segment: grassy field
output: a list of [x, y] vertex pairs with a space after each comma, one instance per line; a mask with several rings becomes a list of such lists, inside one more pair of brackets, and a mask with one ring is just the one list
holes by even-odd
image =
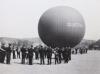
[[72, 55], [72, 59], [68, 64], [64, 64], [62, 61], [62, 64], [58, 64], [56, 65], [54, 64], [54, 60], [51, 61], [53, 62], [52, 65], [41, 65], [37, 64], [40, 62], [35, 60], [34, 59], [34, 63], [33, 65], [29, 65], [25, 64], [25, 65], [20, 64], [21, 60], [20, 59], [12, 60], [10, 65], [2, 64], [0, 64], [0, 74], [100, 74], [100, 51], [89, 51], [88, 54], [82, 54], [84, 55], [79, 54], [75, 55]]

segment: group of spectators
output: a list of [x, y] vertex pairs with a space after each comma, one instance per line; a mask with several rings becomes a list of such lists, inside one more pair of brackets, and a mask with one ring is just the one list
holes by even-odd
[[76, 54], [81, 53], [79, 54], [84, 54], [88, 52], [88, 48], [84, 48], [86, 47], [82, 48], [75, 48], [72, 52], [72, 54]]
[[[71, 60], [71, 48], [70, 47], [66, 47], [60, 48], [59, 47], [53, 48], [45, 46], [39, 45], [35, 47], [34, 48], [32, 44], [30, 47], [27, 47], [24, 45], [20, 47], [19, 46], [15, 46], [11, 44], [6, 44], [8, 45], [2, 44], [0, 46], [0, 63], [5, 63], [6, 61], [6, 64], [10, 64], [11, 58], [12, 57], [12, 59], [21, 59], [21, 63], [24, 64], [26, 63], [26, 59], [28, 59], [28, 64], [31, 65], [32, 65], [34, 61], [32, 60], [40, 60], [40, 66], [42, 64], [46, 64], [45, 59], [47, 59], [47, 63], [48, 65], [52, 64], [52, 60], [54, 59], [55, 64], [59, 64], [63, 62], [61, 61], [64, 61], [64, 63], [69, 63], [67, 62]], [[17, 56], [16, 54], [17, 52]], [[12, 56], [11, 55], [12, 53]]]

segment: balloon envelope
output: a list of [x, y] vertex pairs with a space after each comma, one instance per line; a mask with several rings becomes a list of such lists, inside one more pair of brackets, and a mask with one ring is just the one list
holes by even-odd
[[76, 10], [70, 7], [64, 6], [60, 6], [56, 7], [49, 9], [45, 12], [44, 13], [40, 18], [38, 26], [38, 32], [41, 39], [47, 46], [50, 46], [54, 48], [57, 47], [64, 47], [68, 46], [73, 47], [77, 45], [82, 39], [84, 35], [85, 31], [85, 24], [83, 18], [80, 13]]

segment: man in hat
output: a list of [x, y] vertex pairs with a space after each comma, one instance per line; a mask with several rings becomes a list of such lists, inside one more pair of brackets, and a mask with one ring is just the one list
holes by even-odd
[[45, 52], [43, 46], [40, 46], [39, 48], [40, 60], [40, 64], [45, 64], [44, 57], [45, 57], [45, 53], [43, 52]]
[[6, 64], [10, 64], [11, 56], [11, 50], [12, 52], [11, 48], [11, 44], [9, 44], [7, 48], [6, 46]]
[[34, 49], [33, 51], [33, 46], [31, 44], [31, 48], [28, 49], [28, 55], [29, 61], [29, 65], [32, 65], [33, 61], [33, 55]]
[[23, 45], [21, 49], [22, 57], [22, 62], [20, 63], [25, 64], [26, 52], [27, 51], [25, 46]]

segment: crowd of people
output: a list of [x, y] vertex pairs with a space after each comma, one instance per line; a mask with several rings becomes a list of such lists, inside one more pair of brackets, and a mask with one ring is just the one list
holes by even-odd
[[79, 54], [84, 54], [88, 52], [88, 48], [84, 48], [86, 47], [82, 48], [75, 48], [72, 52], [72, 54], [76, 54], [81, 53]]
[[[26, 63], [26, 59], [28, 59], [28, 64], [31, 65], [32, 65], [34, 61], [32, 60], [39, 60], [40, 62], [40, 66], [41, 64], [45, 64], [51, 65], [52, 63], [53, 58], [55, 63], [55, 64], [59, 64], [63, 62], [62, 61], [65, 63], [68, 63], [71, 59], [71, 48], [70, 47], [66, 47], [60, 48], [59, 47], [53, 48], [45, 46], [39, 45], [35, 47], [32, 46], [34, 45], [30, 45], [30, 47], [27, 47], [24, 45], [20, 47], [21, 46], [15, 46], [11, 44], [6, 44], [8, 45], [4, 44], [1, 44], [0, 47], [0, 63], [3, 63], [10, 64], [11, 62], [10, 63], [11, 59], [21, 59], [21, 64], [25, 64]], [[45, 61], [45, 59], [47, 59], [47, 64]], [[16, 54], [17, 52], [17, 56]], [[11, 55], [12, 53], [12, 57]]]

